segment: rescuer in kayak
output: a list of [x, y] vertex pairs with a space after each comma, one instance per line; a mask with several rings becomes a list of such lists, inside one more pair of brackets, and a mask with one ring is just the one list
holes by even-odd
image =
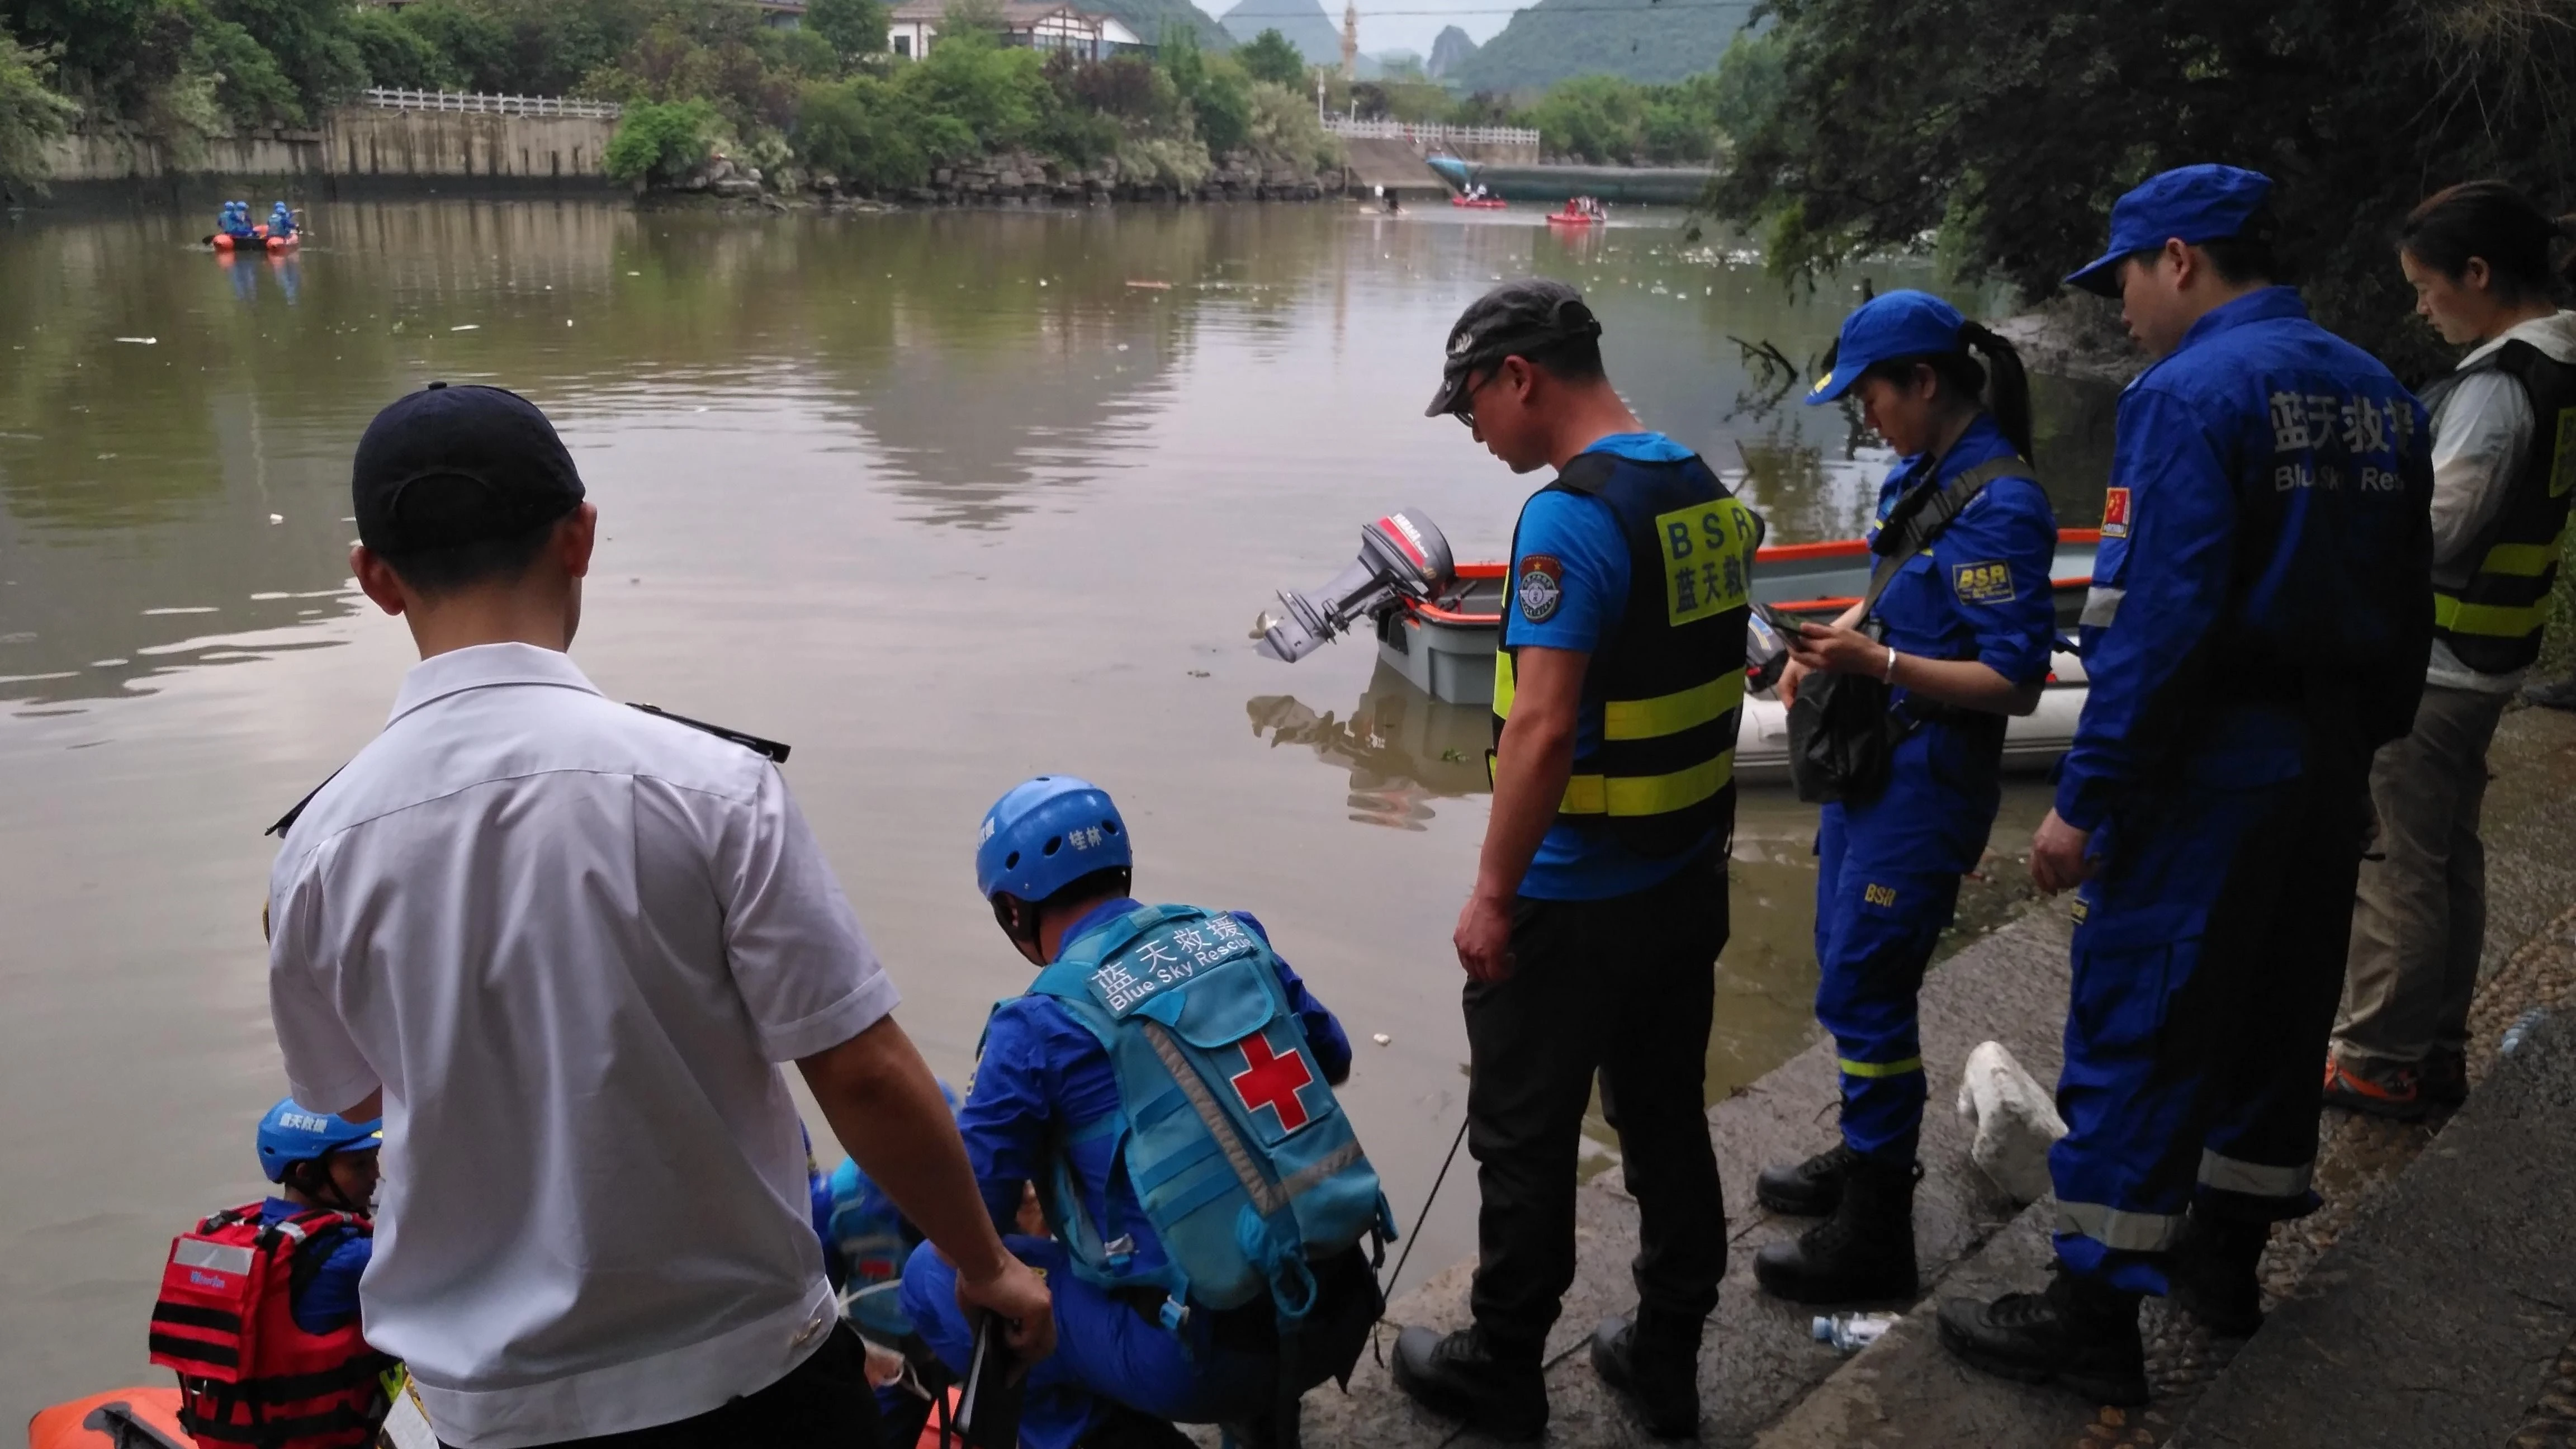
[[258, 1443], [265, 1449], [356, 1449], [371, 1444], [390, 1404], [382, 1376], [395, 1362], [367, 1345], [360, 1329], [359, 1281], [373, 1252], [370, 1209], [378, 1178], [380, 1121], [349, 1122], [284, 1099], [261, 1117], [256, 1143], [263, 1173], [279, 1190], [264, 1201], [216, 1214], [176, 1240], [150, 1334], [151, 1360], [180, 1374], [183, 1425], [204, 1444]]

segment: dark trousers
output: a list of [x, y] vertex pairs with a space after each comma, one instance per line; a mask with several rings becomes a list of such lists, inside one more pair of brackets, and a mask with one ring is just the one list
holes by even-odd
[[1595, 902], [1518, 900], [1512, 927], [1513, 975], [1499, 982], [1467, 984], [1463, 1006], [1471, 1056], [1467, 1143], [1480, 1171], [1479, 1263], [1470, 1300], [1479, 1329], [1503, 1353], [1534, 1353], [1555, 1320], [1575, 1269], [1576, 1172], [1581, 1128], [1597, 1073], [1606, 1117], [1620, 1138], [1626, 1186], [1641, 1208], [1641, 1250], [1631, 1266], [1645, 1322], [1696, 1327], [1714, 1308], [1726, 1260], [1724, 1212], [1703, 1095], [1715, 960], [1729, 932], [1725, 853], [1718, 850], [1644, 892]]
[[856, 1332], [843, 1320], [823, 1345], [779, 1382], [683, 1421], [620, 1433], [561, 1442], [548, 1449], [748, 1449], [878, 1449], [880, 1442], [877, 1402], [864, 1373], [864, 1348]]

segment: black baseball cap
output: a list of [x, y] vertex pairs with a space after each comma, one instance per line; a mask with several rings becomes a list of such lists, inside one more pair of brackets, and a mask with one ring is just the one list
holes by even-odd
[[1498, 285], [1468, 306], [1448, 334], [1441, 385], [1424, 415], [1435, 418], [1453, 411], [1470, 377], [1512, 355], [1531, 356], [1568, 343], [1598, 339], [1603, 328], [1575, 287], [1554, 280], [1526, 279]]
[[392, 556], [518, 536], [563, 517], [584, 501], [585, 490], [572, 459], [548, 418], [529, 400], [499, 387], [433, 382], [383, 408], [358, 443], [352, 474], [353, 510], [362, 544], [376, 553]]

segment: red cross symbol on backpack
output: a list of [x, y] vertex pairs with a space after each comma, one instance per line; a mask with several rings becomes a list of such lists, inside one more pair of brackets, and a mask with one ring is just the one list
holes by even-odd
[[1239, 1043], [1245, 1055], [1246, 1070], [1228, 1079], [1250, 1114], [1266, 1106], [1274, 1111], [1283, 1130], [1292, 1133], [1308, 1123], [1310, 1117], [1297, 1094], [1315, 1080], [1301, 1053], [1294, 1050], [1283, 1056], [1275, 1054], [1265, 1035], [1257, 1033]]

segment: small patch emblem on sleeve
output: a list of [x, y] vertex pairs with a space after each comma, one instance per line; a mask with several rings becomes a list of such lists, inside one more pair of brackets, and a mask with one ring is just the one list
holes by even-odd
[[1956, 597], [1962, 604], [1997, 604], [2013, 601], [2017, 593], [2009, 566], [1998, 560], [1955, 565], [1953, 569], [1953, 586]]
[[1555, 556], [1534, 553], [1521, 559], [1516, 570], [1518, 604], [1525, 620], [1534, 624], [1547, 622], [1557, 612], [1562, 596], [1562, 565]]
[[2126, 487], [2111, 487], [2106, 490], [2101, 535], [2110, 538], [2125, 538], [2129, 532], [2131, 508], [2131, 490]]

